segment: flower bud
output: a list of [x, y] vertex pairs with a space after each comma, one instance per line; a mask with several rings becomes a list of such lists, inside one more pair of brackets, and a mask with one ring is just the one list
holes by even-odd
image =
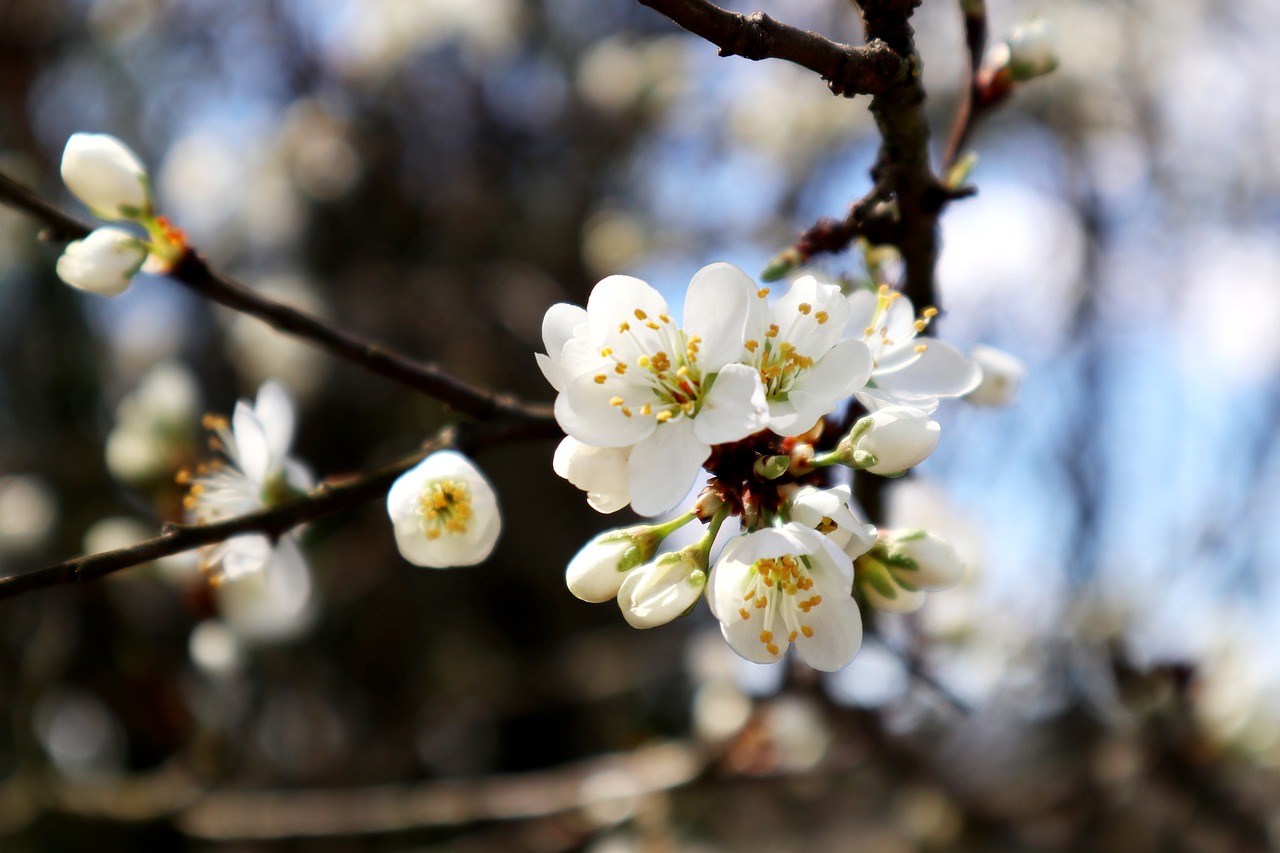
[[116, 137], [105, 134], [75, 133], [68, 139], [61, 163], [61, 174], [68, 188], [98, 216], [105, 219], [140, 219], [151, 216], [150, 182], [144, 166], [136, 155]]
[[963, 398], [972, 405], [997, 407], [1011, 405], [1026, 369], [1020, 360], [1008, 353], [993, 347], [978, 345], [969, 352], [969, 359], [979, 366], [982, 372], [981, 384]]
[[566, 583], [571, 593], [581, 600], [593, 603], [600, 603], [615, 597], [631, 570], [651, 559], [663, 539], [652, 526], [644, 525], [631, 528], [608, 531], [597, 536], [581, 549], [570, 562], [566, 570]]
[[79, 289], [105, 296], [116, 296], [124, 291], [147, 258], [147, 249], [137, 237], [123, 230], [112, 227], [103, 227], [95, 230], [83, 239], [69, 243], [56, 264], [57, 275], [66, 283]]
[[644, 629], [666, 624], [689, 610], [703, 593], [707, 578], [701, 550], [697, 545], [664, 555], [653, 562], [640, 567], [628, 575], [622, 584], [617, 596], [619, 605], [625, 619], [632, 627]]
[[896, 476], [926, 459], [936, 447], [940, 438], [940, 426], [925, 412], [910, 406], [892, 405], [883, 408], [859, 420], [848, 435], [841, 441], [837, 451], [843, 464], [883, 476]]
[[909, 531], [891, 531], [883, 534], [882, 541], [885, 550], [884, 561], [896, 581], [909, 589], [933, 591], [949, 588], [960, 582], [965, 572], [964, 564], [953, 548], [943, 540], [925, 531], [913, 530]]
[[1057, 48], [1058, 41], [1057, 30], [1052, 22], [1042, 19], [1032, 19], [1016, 25], [1005, 40], [1008, 47], [1008, 68], [1014, 81], [1026, 81], [1053, 71], [1059, 63]]

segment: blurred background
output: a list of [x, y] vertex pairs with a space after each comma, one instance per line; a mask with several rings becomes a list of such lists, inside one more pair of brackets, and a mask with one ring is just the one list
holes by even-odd
[[[212, 593], [183, 557], [0, 603], [0, 848], [7, 850], [867, 850], [1264, 850], [1280, 844], [1280, 582], [1280, 381], [1280, 99], [1275, 95], [1280, 9], [1272, 0], [990, 0], [992, 40], [1029, 15], [1053, 19], [1062, 37], [1060, 70], [1023, 88], [972, 137], [979, 194], [946, 211], [939, 276], [945, 339], [1001, 347], [1029, 368], [1013, 408], [943, 407], [940, 450], [891, 493], [884, 525], [926, 527], [951, 541], [970, 564], [969, 579], [911, 616], [881, 616], [856, 662], [836, 676], [736, 660], [705, 610], [660, 630], [633, 632], [612, 605], [583, 605], [563, 588], [563, 565], [591, 535], [628, 519], [598, 516], [550, 468], [552, 445], [508, 446], [477, 459], [497, 486], [507, 525], [494, 559], [476, 569], [418, 570], [400, 559], [377, 503], [306, 529], [307, 571], [275, 585]], [[266, 292], [476, 381], [550, 401], [534, 361], [544, 309], [556, 301], [582, 302], [597, 279], [619, 271], [648, 279], [677, 302], [694, 270], [723, 258], [753, 273], [819, 216], [839, 216], [866, 191], [878, 141], [864, 99], [834, 99], [815, 75], [783, 63], [729, 59], [632, 0], [279, 0], [251, 4], [140, 0], [0, 1], [0, 168], [83, 217], [57, 177], [60, 149], [76, 130], [116, 133], [150, 165], [160, 206], [216, 266]], [[437, 405], [145, 276], [110, 302], [63, 287], [32, 221], [0, 209], [0, 574], [146, 538], [182, 512], [173, 472], [203, 454], [202, 412], [227, 412], [269, 376], [284, 382], [300, 407], [296, 451], [321, 476], [350, 473], [408, 452], [450, 416]], [[959, 3], [929, 0], [915, 16], [936, 147], [944, 140], [966, 77]], [[729, 3], [857, 44], [858, 16], [839, 0]], [[857, 271], [848, 254], [817, 265], [830, 275]]]

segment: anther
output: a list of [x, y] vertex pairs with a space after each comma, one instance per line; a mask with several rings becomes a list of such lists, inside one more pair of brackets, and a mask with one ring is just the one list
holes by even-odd
[[926, 352], [928, 348], [928, 344], [921, 344], [914, 347], [914, 352], [918, 353], [922, 353]]
[[594, 378], [595, 384], [604, 384], [608, 377], [604, 374], [597, 374]]

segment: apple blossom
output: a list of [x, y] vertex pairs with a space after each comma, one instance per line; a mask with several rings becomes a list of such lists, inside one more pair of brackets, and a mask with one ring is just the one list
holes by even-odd
[[438, 450], [395, 480], [388, 494], [387, 509], [393, 523], [396, 542], [402, 556], [415, 565], [436, 568], [476, 565], [486, 559], [496, 544], [501, 528], [501, 519], [495, 494], [490, 483], [469, 459], [454, 450]]
[[937, 312], [935, 308], [926, 308], [917, 319], [909, 299], [884, 285], [877, 290], [858, 289], [848, 297], [850, 307], [849, 334], [866, 342], [873, 359], [873, 370], [865, 387], [855, 392], [857, 398], [870, 412], [888, 405], [907, 405], [932, 413], [937, 407], [939, 398], [961, 396], [977, 386], [981, 377], [980, 370], [952, 345], [938, 340], [916, 341], [917, 334], [923, 332]]
[[[272, 381], [261, 385], [254, 406], [238, 400], [231, 421], [219, 416], [207, 415], [204, 424], [215, 434], [210, 443], [223, 457], [200, 467], [193, 475], [185, 471], [179, 473], [178, 481], [191, 484], [184, 502], [189, 522], [204, 523], [249, 513], [280, 502], [310, 489], [314, 480], [308, 468], [288, 455], [294, 429], [293, 405], [283, 387]], [[265, 535], [245, 533], [201, 550], [201, 569], [229, 582], [260, 571], [273, 559], [275, 550]]]
[[768, 411], [758, 371], [737, 361], [743, 352], [745, 328], [756, 286], [744, 272], [724, 262], [703, 267], [693, 278], [686, 293], [683, 327], [675, 325], [663, 296], [645, 282], [626, 276], [611, 276], [598, 283], [589, 297], [585, 317], [571, 306], [552, 306], [543, 329], [550, 351], [540, 362], [553, 386], [560, 385], [554, 411], [562, 430], [580, 442], [595, 447], [631, 448], [627, 464], [630, 505], [640, 515], [656, 515], [673, 508], [692, 486], [713, 445], [741, 440], [766, 426]]
[[779, 661], [793, 642], [801, 658], [813, 668], [831, 672], [851, 662], [861, 644], [862, 627], [859, 610], [850, 593], [854, 568], [849, 557], [826, 536], [816, 530], [791, 521], [782, 526], [757, 530], [734, 539], [725, 547], [710, 574], [708, 600], [729, 645], [743, 658], [760, 664]]
[[982, 371], [981, 383], [973, 390], [964, 396], [965, 401], [977, 406], [1006, 406], [1012, 403], [1026, 369], [1020, 360], [1008, 353], [993, 347], [980, 345], [970, 349], [969, 357]]
[[940, 439], [940, 427], [925, 411], [907, 406], [893, 405], [878, 410], [856, 422], [850, 432], [841, 442], [835, 453], [844, 464], [882, 476], [894, 476], [902, 473], [923, 461], [934, 451]]
[[151, 214], [150, 181], [142, 162], [125, 144], [115, 137], [107, 134], [75, 133], [67, 141], [61, 163], [61, 175], [68, 188], [98, 217], [110, 220], [148, 218]]
[[56, 264], [57, 275], [66, 283], [81, 290], [105, 296], [115, 296], [125, 291], [148, 257], [148, 249], [139, 238], [121, 229], [110, 226], [97, 228], [84, 238], [68, 244]]
[[769, 288], [758, 289], [748, 324], [743, 361], [759, 370], [768, 404], [768, 427], [781, 436], [795, 436], [810, 431], [821, 417], [833, 411], [837, 404], [865, 384], [871, 372], [870, 351], [861, 340], [840, 340], [850, 315], [850, 305], [838, 286], [820, 282], [809, 274], [796, 280], [786, 294], [771, 304], [765, 301]]

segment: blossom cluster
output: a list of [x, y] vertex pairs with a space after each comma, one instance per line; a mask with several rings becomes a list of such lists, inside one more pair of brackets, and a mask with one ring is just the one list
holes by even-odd
[[[879, 531], [861, 520], [848, 486], [831, 484], [833, 465], [885, 476], [898, 476], [928, 458], [939, 442], [940, 428], [932, 416], [943, 399], [968, 395], [982, 384], [984, 370], [950, 343], [922, 337], [937, 312], [929, 307], [917, 314], [908, 299], [886, 286], [847, 292], [837, 283], [803, 275], [776, 299], [730, 263], [716, 263], [699, 270], [687, 288], [682, 321], [677, 323], [661, 294], [642, 280], [611, 275], [595, 286], [585, 308], [559, 303], [546, 312], [539, 366], [557, 393], [554, 414], [567, 435], [555, 453], [554, 471], [587, 493], [589, 505], [606, 514], [629, 506], [641, 516], [667, 515], [687, 499], [704, 470], [710, 478], [689, 511], [669, 521], [607, 531], [584, 547], [567, 567], [567, 586], [580, 599], [599, 603], [615, 597], [628, 623], [642, 628], [663, 624], [689, 611], [704, 596], [730, 646], [748, 661], [779, 661], [792, 644], [809, 666], [834, 670], [853, 660], [862, 639], [859, 603], [902, 612], [920, 606], [924, 592], [957, 583], [964, 567], [948, 545], [922, 531]], [[659, 553], [665, 537], [696, 518], [708, 525], [702, 540], [681, 550]], [[725, 521], [733, 517], [741, 528], [710, 559]], [[856, 405], [865, 414], [844, 431], [839, 427]]]
[[144, 268], [162, 270], [172, 265], [186, 249], [183, 237], [164, 217], [154, 215], [149, 175], [137, 155], [118, 139], [106, 134], [76, 133], [69, 138], [62, 157], [61, 172], [65, 184], [98, 218], [114, 222], [131, 223], [145, 230], [146, 237], [115, 225], [98, 227], [82, 239], [70, 242], [57, 262], [56, 272], [64, 282], [79, 289], [105, 296], [115, 296], [125, 291], [136, 274]]

